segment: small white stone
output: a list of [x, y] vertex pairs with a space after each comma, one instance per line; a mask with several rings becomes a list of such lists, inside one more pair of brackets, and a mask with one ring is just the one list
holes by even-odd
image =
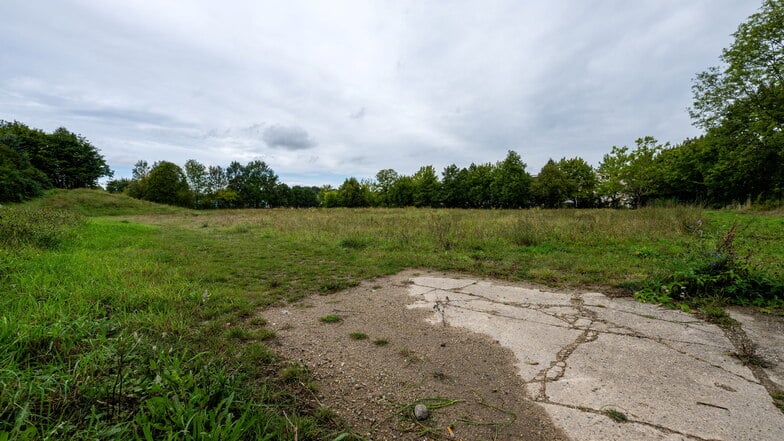
[[426, 420], [429, 416], [429, 410], [425, 405], [420, 403], [415, 406], [414, 410], [414, 414], [417, 420], [421, 421]]

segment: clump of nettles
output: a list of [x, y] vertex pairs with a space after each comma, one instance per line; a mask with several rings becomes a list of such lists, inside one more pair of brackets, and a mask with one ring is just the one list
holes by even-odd
[[[695, 303], [707, 298], [730, 304], [762, 306], [780, 306], [784, 304], [784, 282], [770, 279], [757, 268], [751, 264], [749, 255], [741, 255], [738, 251], [736, 243], [738, 236], [738, 225], [736, 222], [718, 239], [714, 247], [708, 251], [703, 250], [694, 254], [688, 265], [662, 278], [652, 280], [641, 290], [634, 294], [639, 300], [667, 304], [673, 304], [678, 302]], [[703, 237], [702, 223], [700, 221], [686, 230]]]

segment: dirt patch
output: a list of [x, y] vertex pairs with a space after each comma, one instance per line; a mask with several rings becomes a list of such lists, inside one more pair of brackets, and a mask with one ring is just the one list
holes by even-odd
[[[354, 288], [326, 296], [315, 296], [287, 307], [265, 310], [262, 314], [278, 334], [272, 345], [282, 357], [300, 362], [307, 366], [319, 386], [312, 400], [332, 408], [351, 425], [358, 434], [377, 440], [455, 439], [460, 440], [568, 440], [567, 436], [554, 426], [544, 410], [526, 396], [525, 385], [517, 375], [513, 353], [487, 337], [456, 328], [428, 324], [425, 320], [433, 311], [406, 308], [412, 301], [405, 284], [417, 271], [408, 271], [397, 275], [363, 283]], [[417, 422], [413, 415], [414, 405], [421, 402], [431, 408], [430, 418]], [[341, 319], [335, 323], [325, 323], [319, 319], [332, 314]]]

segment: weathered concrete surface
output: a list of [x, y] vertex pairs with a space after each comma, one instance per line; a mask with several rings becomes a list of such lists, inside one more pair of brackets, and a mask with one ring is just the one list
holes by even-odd
[[[555, 423], [577, 440], [784, 440], [784, 414], [777, 409], [765, 388], [748, 368], [732, 355], [736, 350], [720, 328], [687, 314], [625, 299], [611, 299], [599, 293], [557, 293], [515, 286], [506, 286], [478, 280], [429, 275], [411, 278], [409, 293], [415, 300], [409, 307], [434, 309], [430, 322], [437, 326], [447, 325], [461, 327], [490, 336], [515, 353], [519, 374], [526, 383], [529, 395], [543, 406]], [[773, 342], [775, 355], [784, 358], [784, 338], [750, 330], [749, 333]], [[611, 410], [621, 413], [629, 421], [616, 423], [606, 413]], [[743, 324], [755, 322], [733, 313]]]

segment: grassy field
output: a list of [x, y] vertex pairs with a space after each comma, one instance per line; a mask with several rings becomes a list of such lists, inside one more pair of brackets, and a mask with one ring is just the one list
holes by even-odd
[[[336, 291], [364, 280], [413, 267], [454, 271], [509, 280], [526, 280], [566, 289], [596, 289], [626, 295], [708, 262], [733, 230], [732, 253], [757, 275], [780, 287], [784, 278], [784, 217], [780, 214], [676, 208], [629, 210], [546, 210], [502, 211], [407, 209], [252, 210], [198, 212], [156, 205], [98, 191], [59, 191], [32, 203], [0, 210], [0, 439], [355, 439], [329, 409], [307, 407], [302, 399], [314, 385], [291, 373], [299, 368], [275, 357], [264, 343], [275, 336], [254, 313], [265, 306]], [[771, 311], [781, 307], [781, 299], [748, 299]]]

